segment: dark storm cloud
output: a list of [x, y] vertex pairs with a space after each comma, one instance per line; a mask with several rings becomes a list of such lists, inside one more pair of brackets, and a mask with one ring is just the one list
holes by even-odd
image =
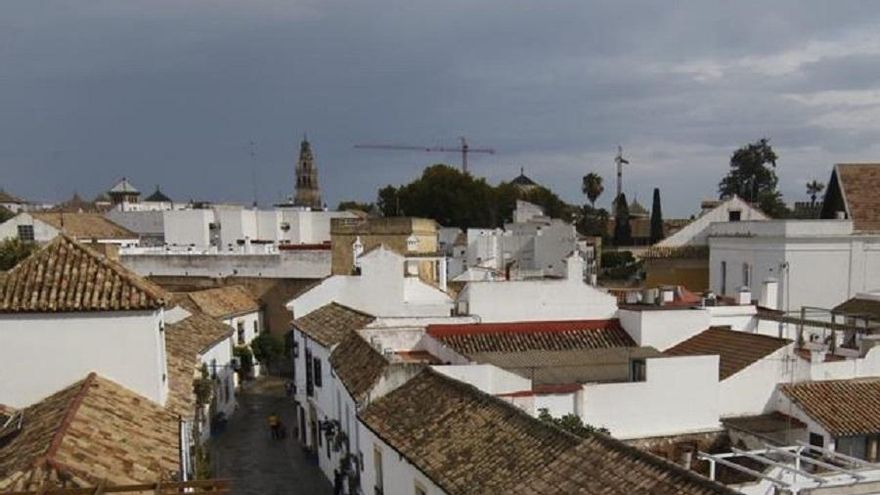
[[567, 200], [579, 200], [578, 178], [590, 170], [600, 171], [611, 184], [613, 152], [622, 143], [633, 162], [626, 176], [627, 191], [647, 200], [654, 185], [663, 189], [666, 214], [692, 213], [701, 197], [713, 195], [733, 148], [766, 135], [779, 150], [782, 191], [791, 198], [803, 196], [802, 183], [810, 177], [826, 178], [834, 161], [878, 159], [878, 110], [880, 39], [875, 32], [880, 7], [872, 2], [640, 2], [467, 2], [169, 1], [42, 2], [8, 0], [0, 4], [0, 150], [2, 186], [23, 196], [59, 200], [75, 191], [93, 195], [124, 174], [146, 191], [158, 183], [174, 197], [248, 201], [252, 193], [248, 141], [255, 141], [259, 196], [264, 204], [289, 194], [293, 162], [301, 132], [308, 132], [318, 156], [322, 184], [331, 205], [344, 198], [371, 199], [379, 186], [411, 180], [427, 163], [458, 160], [457, 155], [354, 151], [355, 142], [450, 144], [464, 134], [476, 145], [497, 147], [498, 155], [473, 157], [473, 169], [493, 181], [511, 178], [523, 165], [533, 178], [558, 190]]

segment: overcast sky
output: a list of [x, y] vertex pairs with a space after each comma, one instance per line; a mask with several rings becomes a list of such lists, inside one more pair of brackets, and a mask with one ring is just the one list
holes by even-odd
[[[60, 200], [75, 192], [92, 197], [124, 175], [147, 194], [158, 184], [175, 200], [202, 199], [250, 202], [255, 164], [259, 202], [265, 205], [292, 194], [294, 162], [302, 134], [307, 132], [316, 153], [325, 200], [333, 207], [341, 199], [373, 200], [379, 186], [409, 182], [430, 162], [460, 163], [458, 155], [352, 149], [356, 142], [454, 146], [462, 134], [476, 147], [494, 147], [497, 155], [472, 155], [471, 170], [493, 182], [512, 179], [520, 170], [570, 201], [582, 202], [580, 177], [593, 170], [605, 176], [606, 193], [599, 203], [609, 204], [614, 186], [613, 156], [620, 143], [631, 162], [624, 175], [625, 192], [647, 205], [654, 186], [661, 188], [665, 217], [693, 214], [702, 198], [714, 196], [733, 149], [766, 135], [778, 153], [781, 189], [789, 201], [805, 199], [804, 183], [815, 177], [826, 183], [834, 162], [880, 160], [880, 2], [803, 1], [751, 2], [637, 2], [457, 1], [108, 0], [56, 1], [2, 0], [0, 14], [0, 187], [29, 199]], [[249, 141], [256, 142], [253, 163], [249, 154]]]

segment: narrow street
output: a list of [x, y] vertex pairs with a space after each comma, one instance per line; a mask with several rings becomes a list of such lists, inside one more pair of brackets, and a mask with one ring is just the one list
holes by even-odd
[[[234, 479], [234, 493], [238, 495], [274, 495], [278, 494], [307, 495], [328, 495], [332, 493], [332, 486], [323, 476], [317, 467], [306, 459], [291, 430], [295, 424], [292, 405], [288, 403], [284, 393], [283, 381], [276, 377], [267, 377], [247, 384], [238, 397], [239, 407], [229, 422], [225, 431], [216, 436], [210, 444], [215, 477]], [[272, 440], [268, 432], [267, 417], [274, 412], [279, 414], [289, 431], [286, 440]]]

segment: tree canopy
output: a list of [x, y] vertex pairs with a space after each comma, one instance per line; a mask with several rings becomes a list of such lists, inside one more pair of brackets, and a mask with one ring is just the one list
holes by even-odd
[[36, 243], [23, 241], [17, 238], [9, 238], [0, 242], [0, 271], [5, 271], [11, 269], [21, 261], [29, 256], [37, 250], [38, 246]]
[[540, 186], [527, 191], [505, 181], [496, 186], [489, 185], [483, 178], [476, 178], [448, 165], [436, 164], [425, 169], [420, 177], [408, 184], [397, 187], [389, 185], [379, 190], [376, 204], [383, 216], [410, 216], [430, 218], [443, 225], [466, 228], [477, 227], [498, 227], [511, 220], [517, 198], [542, 206], [548, 216], [571, 220], [576, 209], [567, 204], [551, 191]]
[[632, 230], [630, 222], [629, 208], [625, 194], [622, 193], [616, 198], [614, 207], [615, 217], [615, 225], [613, 239], [614, 244], [618, 246], [627, 246], [632, 244]]
[[756, 203], [769, 216], [779, 218], [787, 216], [788, 210], [777, 187], [778, 183], [778, 178], [775, 171], [778, 157], [770, 145], [768, 138], [763, 138], [753, 143], [747, 144], [734, 152], [730, 160], [730, 169], [728, 173], [719, 183], [719, 192], [722, 197], [736, 195], [752, 203]]
[[0, 206], [0, 223], [3, 223], [15, 216], [15, 213], [4, 207]]
[[582, 192], [590, 202], [591, 206], [595, 207], [595, 203], [599, 196], [604, 192], [603, 179], [601, 176], [593, 172], [591, 172], [583, 177], [582, 182]]

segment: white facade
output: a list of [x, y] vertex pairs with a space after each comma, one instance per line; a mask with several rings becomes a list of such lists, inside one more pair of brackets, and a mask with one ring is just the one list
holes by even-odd
[[614, 437], [623, 439], [638, 438], [715, 430], [719, 428], [719, 409], [718, 356], [687, 356], [687, 357], [646, 358], [645, 381], [586, 384], [583, 389], [583, 409], [582, 418], [585, 424], [607, 428]]
[[189, 246], [201, 252], [211, 248], [223, 252], [239, 252], [245, 244], [256, 243], [269, 244], [275, 246], [284, 244], [299, 245], [325, 244], [330, 242], [330, 223], [332, 218], [353, 217], [352, 212], [312, 211], [295, 208], [278, 208], [271, 210], [260, 210], [231, 205], [217, 205], [210, 208], [163, 211], [165, 230], [165, 243], [170, 246]]
[[93, 371], [164, 406], [168, 391], [163, 315], [163, 310], [151, 311], [68, 313], [29, 313], [0, 315], [0, 360], [5, 370], [0, 381], [0, 402], [13, 407], [25, 407], [75, 382]]
[[361, 269], [361, 275], [334, 275], [287, 303], [287, 308], [293, 312], [296, 319], [331, 302], [335, 302], [377, 316], [449, 316], [453, 307], [452, 297], [438, 288], [423, 281], [418, 276], [407, 276], [404, 271], [406, 262], [405, 258], [393, 251], [381, 246], [358, 258]]
[[[49, 242], [59, 235], [62, 231], [49, 224], [34, 217], [30, 214], [26, 212], [22, 212], [6, 221], [0, 225], [0, 240], [12, 238], [21, 238], [19, 227], [24, 226], [32, 228], [33, 234], [33, 241], [43, 244]], [[128, 239], [112, 238], [100, 238], [94, 239], [97, 243], [106, 244], [130, 245], [133, 246], [137, 245], [139, 241], [137, 237], [133, 237]]]
[[478, 269], [475, 271], [489, 271], [494, 274], [483, 273], [478, 276], [472, 274], [461, 280], [481, 280], [505, 278], [516, 279], [548, 276], [561, 277], [566, 275], [566, 259], [572, 252], [580, 252], [592, 267], [594, 256], [591, 246], [578, 244], [578, 237], [574, 226], [562, 220], [545, 217], [540, 207], [523, 201], [517, 201], [517, 208], [514, 214], [514, 222], [505, 224], [504, 229], [467, 229], [467, 248], [459, 254], [461, 258], [454, 259], [453, 265], [462, 267], [456, 270], [456, 276], [468, 269]]
[[660, 247], [676, 247], [702, 245], [707, 245], [711, 224], [716, 223], [747, 221], [759, 221], [770, 220], [767, 216], [738, 197], [734, 196], [712, 209], [702, 214], [696, 219], [674, 234], [660, 241], [656, 245]]
[[783, 310], [796, 311], [805, 306], [831, 308], [860, 292], [872, 291], [880, 288], [880, 236], [853, 233], [851, 220], [786, 220], [713, 224], [710, 236], [710, 288], [718, 294], [733, 295], [743, 286], [749, 287], [753, 293], [758, 293], [764, 280], [771, 277], [778, 279], [779, 287], [776, 307]]
[[[361, 476], [361, 485], [364, 493], [381, 493], [385, 495], [441, 495], [447, 493], [425, 476], [421, 471], [393, 448], [386, 443], [362, 423], [358, 422], [360, 431], [361, 447], [365, 468]], [[376, 473], [381, 472], [381, 477]]]
[[484, 322], [605, 319], [613, 318], [617, 310], [617, 301], [615, 297], [585, 282], [583, 276], [584, 260], [577, 255], [568, 257], [567, 278], [557, 280], [489, 281], [468, 283], [458, 297], [458, 313], [478, 316]]
[[682, 308], [666, 309], [659, 307], [635, 310], [631, 309], [621, 308], [618, 314], [621, 325], [639, 346], [650, 346], [662, 350], [667, 349], [709, 328], [713, 324], [709, 312], [701, 308]]
[[770, 412], [775, 408], [772, 400], [777, 384], [786, 382], [792, 379], [799, 359], [792, 354], [794, 342], [776, 351], [721, 381], [719, 387], [720, 417], [728, 417], [758, 415]]

